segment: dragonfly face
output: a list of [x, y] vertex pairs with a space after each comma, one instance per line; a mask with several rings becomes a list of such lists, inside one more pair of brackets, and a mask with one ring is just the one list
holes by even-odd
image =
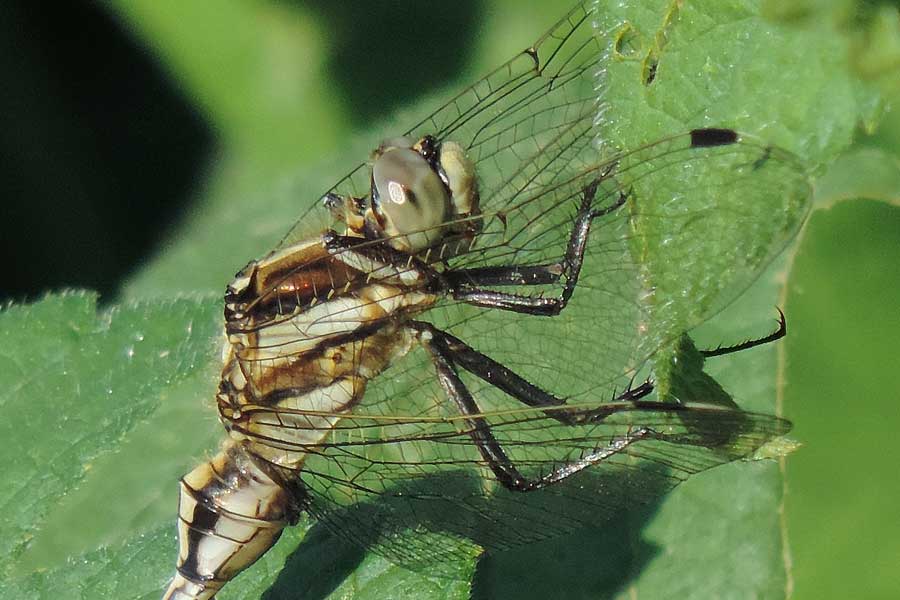
[[451, 141], [438, 145], [429, 135], [414, 144], [402, 138], [383, 143], [376, 152], [372, 172], [372, 182], [369, 206], [364, 217], [366, 228], [362, 233], [373, 239], [385, 239], [390, 246], [402, 252], [416, 254], [442, 243], [452, 229], [462, 227], [470, 239], [474, 236], [478, 202], [475, 169], [459, 145]]
[[[592, 147], [596, 105], [593, 76], [603, 55], [586, 6], [579, 4], [527, 50], [457, 96], [403, 136], [381, 143], [370, 164], [360, 165], [326, 194], [318, 211], [330, 211], [336, 227], [311, 237], [290, 233], [272, 253], [247, 265], [226, 289], [223, 369], [216, 402], [228, 435], [219, 454], [182, 478], [177, 570], [164, 599], [207, 599], [269, 549], [303, 510], [392, 558], [419, 565], [449, 552], [430, 536], [397, 536], [414, 529], [472, 539], [485, 548], [502, 548], [614, 516], [620, 508], [644, 500], [649, 476], [664, 491], [693, 473], [746, 456], [790, 427], [788, 422], [703, 398], [686, 403], [654, 397], [654, 363], [689, 328], [712, 314], [757, 275], [793, 234], [805, 215], [809, 191], [802, 167], [788, 153], [724, 128], [697, 129], [603, 156]], [[717, 260], [694, 256], [695, 238], [721, 239]], [[730, 264], [728, 272], [693, 274], [692, 263]], [[676, 191], [654, 192], [655, 185], [687, 177]], [[529, 350], [525, 339], [546, 340], [553, 351]]]

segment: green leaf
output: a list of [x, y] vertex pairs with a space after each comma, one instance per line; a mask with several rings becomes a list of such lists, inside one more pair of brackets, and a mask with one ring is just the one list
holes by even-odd
[[[7, 598], [156, 598], [172, 571], [176, 549], [174, 524], [178, 477], [213, 449], [221, 433], [214, 410], [221, 300], [159, 300], [184, 291], [217, 292], [236, 269], [274, 244], [300, 211], [347, 168], [364, 158], [385, 130], [384, 124], [342, 146], [331, 168], [307, 163], [303, 184], [283, 169], [336, 146], [342, 115], [329, 104], [328, 78], [316, 68], [321, 58], [314, 27], [289, 9], [269, 3], [236, 4], [215, 13], [157, 2], [119, 2], [116, 9], [193, 95], [222, 133], [222, 157], [209, 174], [201, 210], [179, 229], [161, 255], [131, 281], [122, 297], [155, 299], [97, 312], [93, 297], [82, 294], [55, 295], [33, 305], [8, 307], [0, 316], [3, 448], [0, 596]], [[771, 23], [759, 16], [755, 2], [625, 2], [603, 7], [601, 28], [618, 36], [605, 81], [604, 142], [622, 148], [697, 126], [733, 126], [794, 151], [815, 166], [830, 162], [847, 148], [859, 124], [875, 116], [879, 97], [848, 68], [849, 34], [828, 23]], [[781, 516], [781, 475], [775, 462], [731, 464], [694, 478], [658, 504], [631, 512], [600, 530], [590, 530], [481, 560], [472, 584], [475, 597], [780, 597], [786, 585]], [[343, 543], [318, 524], [290, 530], [274, 550], [225, 589], [220, 598], [305, 598], [468, 597], [472, 562], [454, 565], [460, 580], [437, 578], [403, 569]], [[702, 345], [712, 346], [769, 332], [785, 264], [776, 262], [749, 292], [696, 334]], [[710, 362], [710, 372], [744, 409], [774, 412], [776, 349], [767, 347]], [[305, 71], [310, 87], [290, 103], [267, 105], [265, 84], [283, 64]], [[526, 44], [549, 23], [539, 20], [507, 33]], [[293, 104], [301, 96], [313, 104]]]
[[857, 147], [846, 153], [833, 163], [819, 181], [816, 190], [816, 208], [827, 209], [833, 207], [836, 203], [861, 198], [882, 201], [900, 207], [900, 155], [894, 154], [884, 148], [872, 147]]
[[[8, 307], [0, 314], [3, 360], [0, 364], [0, 381], [5, 392], [0, 400], [5, 414], [2, 422], [4, 483], [0, 499], [6, 517], [1, 528], [3, 576], [17, 577], [32, 569], [59, 566], [75, 554], [136, 535], [128, 528], [146, 506], [146, 488], [130, 489], [130, 485], [147, 485], [141, 475], [164, 473], [171, 478], [170, 465], [147, 460], [152, 445], [144, 447], [117, 479], [108, 480], [107, 460], [125, 458], [128, 436], [140, 430], [172, 391], [199, 377], [211, 383], [218, 326], [216, 302], [184, 300], [125, 306], [96, 313], [95, 296], [83, 292], [51, 296], [33, 305]], [[56, 522], [57, 516], [69, 510], [85, 489], [94, 488], [93, 502], [81, 511], [82, 522]], [[164, 447], [179, 446], [182, 451], [197, 452], [190, 444], [173, 444], [176, 431], [153, 431], [150, 440]], [[205, 420], [195, 413], [192, 431]]]
[[797, 424], [794, 434], [805, 446], [787, 462], [789, 491], [786, 508], [794, 566], [794, 597], [798, 600], [848, 597], [891, 598], [900, 587], [900, 573], [895, 569], [900, 552], [900, 521], [894, 518], [900, 493], [900, 480], [892, 475], [900, 457], [894, 438], [900, 425], [897, 408], [900, 372], [896, 367], [897, 341], [900, 337], [900, 291], [895, 284], [900, 278], [900, 208], [885, 203], [858, 199], [813, 213], [791, 270], [786, 308], [793, 317], [793, 332], [786, 341], [785, 413]]

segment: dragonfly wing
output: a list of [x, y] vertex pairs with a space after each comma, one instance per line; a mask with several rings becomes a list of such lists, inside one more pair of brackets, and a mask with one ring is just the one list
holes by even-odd
[[[687, 132], [621, 152], [594, 149], [594, 122], [598, 109], [594, 75], [605, 60], [586, 3], [580, 4], [529, 49], [456, 96], [409, 131], [412, 137], [428, 134], [463, 145], [477, 167], [483, 226], [471, 249], [435, 267], [455, 269], [551, 264], [563, 258], [586, 190], [597, 185], [590, 206], [600, 212], [626, 199], [620, 207], [594, 219], [578, 284], [566, 310], [552, 318], [532, 317], [445, 300], [423, 317], [567, 403], [595, 408], [651, 374], [653, 358], [684, 332], [708, 318], [757, 277], [793, 234], [806, 214], [810, 193], [804, 167], [791, 155], [746, 136], [714, 130]], [[585, 511], [601, 517], [668, 490], [694, 472], [744, 456], [789, 427], [775, 417], [709, 407], [690, 410], [691, 424], [671, 411], [637, 406], [617, 416], [634, 420], [570, 426], [541, 413], [524, 417], [519, 403], [481, 379], [464, 378], [496, 436], [529, 475], [533, 477], [619, 439], [636, 426], [659, 432], [579, 475], [576, 483], [527, 494], [508, 492], [497, 483], [442, 390], [426, 353], [416, 348], [371, 382], [352, 414], [341, 414], [328, 443], [315, 450], [300, 474], [309, 489], [311, 511], [332, 526], [409, 564], [444, 552], [427, 535], [394, 541], [401, 531], [470, 537], [485, 547], [500, 548], [583, 523]], [[369, 166], [361, 164], [330, 191], [341, 196], [365, 197], [370, 184]], [[560, 285], [543, 288], [508, 286], [503, 290], [521, 294], [558, 295]], [[515, 522], [533, 523], [523, 535]], [[363, 344], [359, 352], [380, 352]], [[723, 440], [710, 435], [730, 431]]]
[[[481, 548], [500, 550], [555, 536], [586, 526], [600, 525], [631, 507], [652, 503], [692, 474], [750, 455], [764, 443], [789, 431], [790, 423], [776, 417], [733, 410], [714, 405], [693, 405], [670, 409], [636, 404], [600, 422], [577, 426], [565, 425], [540, 411], [515, 409], [481, 415], [508, 455], [526, 477], [539, 478], [552, 470], [609, 448], [641, 428], [653, 434], [562, 482], [530, 493], [510, 491], [498, 482], [471, 439], [462, 418], [440, 417], [437, 411], [419, 418], [384, 415], [354, 416], [342, 422], [326, 449], [309, 461], [301, 476], [310, 497], [310, 511], [332, 529], [407, 566], [434, 568], [451, 555], [471, 554], [473, 543]], [[597, 407], [584, 403], [574, 410], [589, 411]]]

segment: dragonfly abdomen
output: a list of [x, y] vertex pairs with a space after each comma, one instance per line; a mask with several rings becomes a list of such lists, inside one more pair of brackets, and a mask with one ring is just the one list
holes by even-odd
[[241, 444], [226, 442], [220, 452], [210, 460], [198, 466], [181, 479], [178, 526], [179, 548], [176, 574], [162, 600], [207, 600], [213, 597], [225, 583], [254, 562], [276, 542], [285, 526], [295, 521], [301, 509], [295, 497], [263, 469]]

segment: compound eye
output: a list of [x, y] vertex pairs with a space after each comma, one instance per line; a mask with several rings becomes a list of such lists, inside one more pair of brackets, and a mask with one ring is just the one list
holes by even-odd
[[377, 158], [373, 167], [373, 209], [386, 237], [392, 238], [389, 243], [396, 248], [408, 252], [417, 252], [435, 244], [443, 234], [441, 225], [445, 222], [450, 200], [446, 188], [437, 174], [419, 153], [409, 148], [390, 148]]

